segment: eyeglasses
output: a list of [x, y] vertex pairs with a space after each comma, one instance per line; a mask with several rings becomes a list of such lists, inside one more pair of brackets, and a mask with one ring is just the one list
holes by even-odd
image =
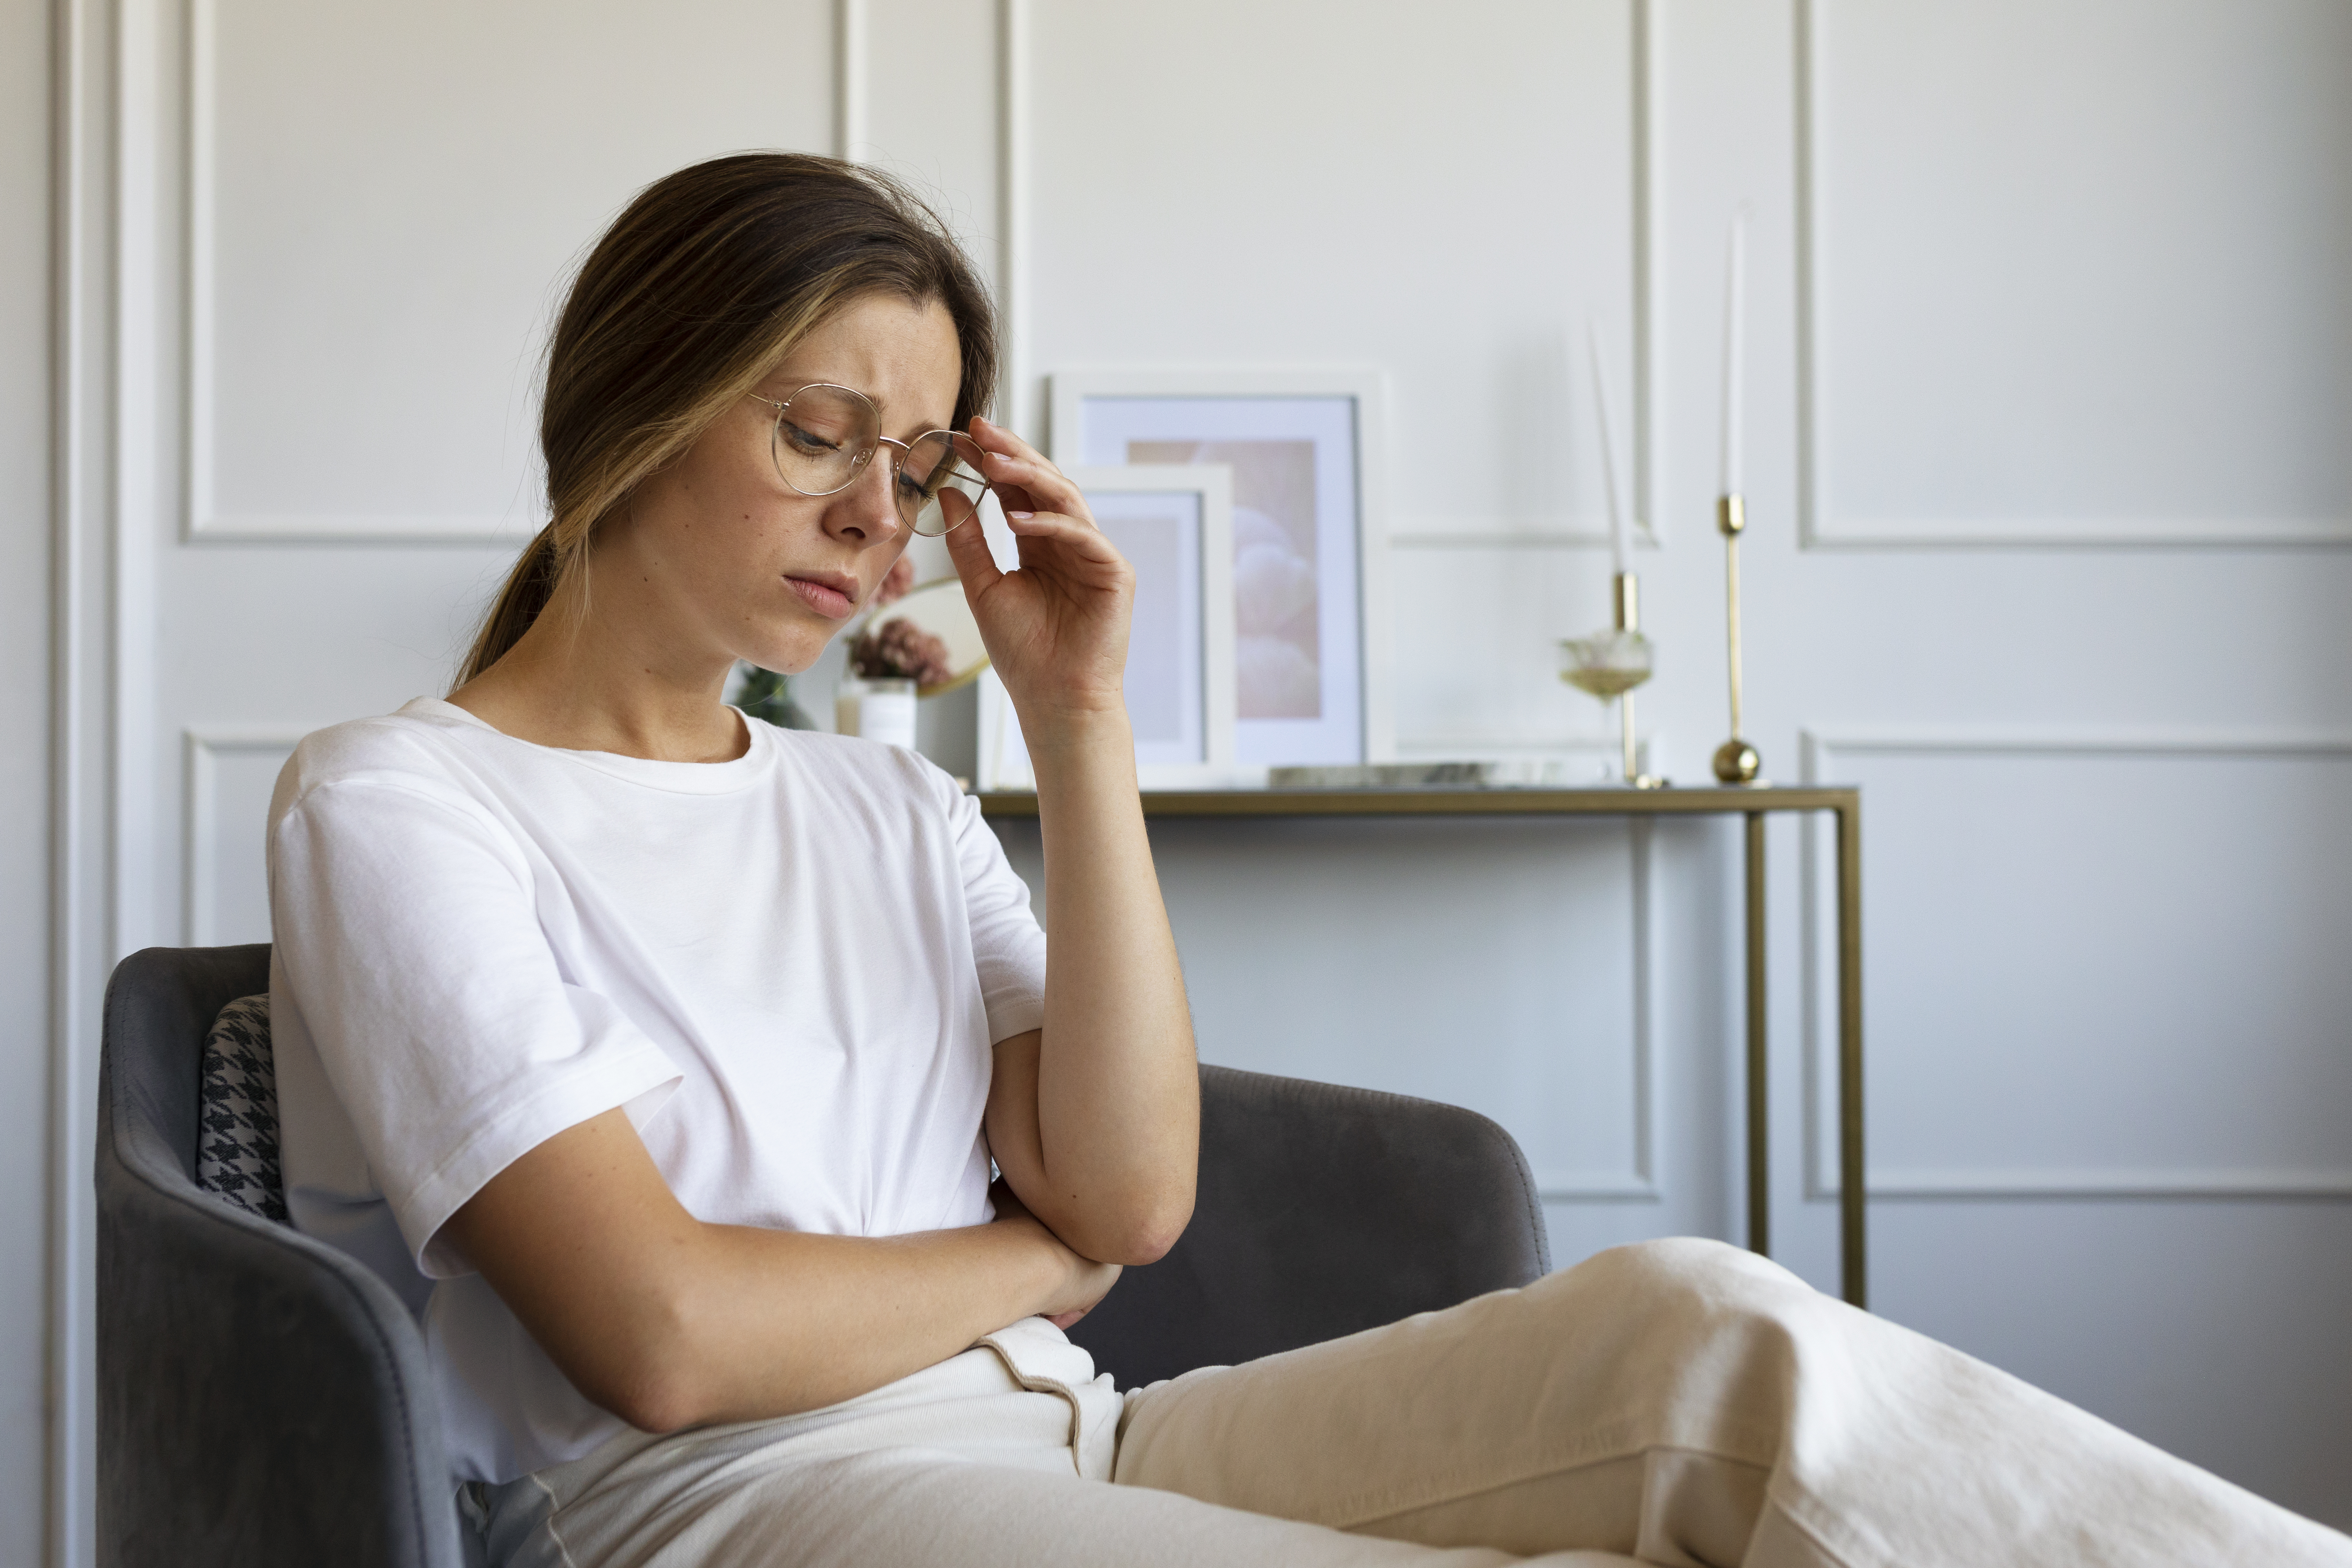
[[812, 497], [834, 496], [855, 483], [882, 444], [893, 448], [893, 497], [900, 517], [917, 535], [940, 538], [973, 515], [989, 485], [981, 476], [982, 450], [969, 435], [936, 429], [906, 443], [880, 434], [880, 413], [864, 393], [831, 383], [810, 383], [782, 401], [748, 394], [777, 411], [770, 445], [779, 476], [794, 492]]

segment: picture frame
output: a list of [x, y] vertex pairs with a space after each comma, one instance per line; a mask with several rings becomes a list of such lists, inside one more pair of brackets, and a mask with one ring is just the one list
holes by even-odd
[[[1222, 465], [1133, 465], [1110, 466], [1070, 465], [1063, 470], [1085, 494], [1097, 524], [1136, 570], [1136, 591], [1129, 632], [1125, 698], [1135, 732], [1139, 780], [1145, 789], [1214, 788], [1234, 782], [1234, 644], [1231, 470]], [[979, 706], [980, 768], [984, 789], [1034, 789], [1034, 776], [1008, 694], [992, 669], [982, 674]]]
[[1369, 368], [1076, 368], [1050, 377], [1049, 455], [1064, 466], [1154, 461], [1222, 462], [1234, 471], [1235, 606], [1235, 762], [1243, 768], [1384, 763], [1397, 760], [1387, 673], [1388, 625], [1386, 493], [1381, 453], [1386, 427], [1384, 377]]

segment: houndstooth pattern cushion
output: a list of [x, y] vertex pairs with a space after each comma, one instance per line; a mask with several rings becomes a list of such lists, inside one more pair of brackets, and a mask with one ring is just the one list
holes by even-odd
[[198, 1186], [252, 1213], [281, 1224], [289, 1221], [282, 1191], [278, 1121], [268, 994], [258, 994], [232, 1000], [222, 1009], [207, 1037], [202, 1059], [196, 1176]]

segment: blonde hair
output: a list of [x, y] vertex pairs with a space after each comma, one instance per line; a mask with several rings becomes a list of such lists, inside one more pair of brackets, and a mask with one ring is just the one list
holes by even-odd
[[934, 213], [899, 183], [870, 169], [813, 155], [771, 152], [731, 155], [684, 169], [642, 190], [595, 245], [575, 277], [548, 350], [541, 428], [551, 519], [524, 549], [483, 622], [455, 684], [461, 686], [485, 672], [518, 642], [559, 590], [585, 588], [584, 559], [598, 526], [625, 507], [639, 483], [686, 450], [809, 333], [854, 298], [877, 291], [947, 308], [958, 334], [962, 371], [953, 423], [960, 429], [992, 400], [998, 366], [993, 310], [971, 263]]

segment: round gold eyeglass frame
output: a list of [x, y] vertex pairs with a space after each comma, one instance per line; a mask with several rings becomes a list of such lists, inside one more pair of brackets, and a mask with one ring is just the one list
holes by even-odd
[[[816, 497], [838, 494], [858, 482], [880, 445], [891, 446], [892, 490], [895, 508], [910, 531], [921, 537], [940, 538], [977, 514], [980, 498], [991, 488], [978, 472], [982, 451], [971, 436], [942, 428], [922, 433], [908, 442], [879, 434], [880, 412], [864, 392], [836, 383], [805, 383], [782, 402], [752, 392], [746, 395], [775, 411], [770, 435], [771, 458], [781, 479], [797, 494]], [[783, 445], [782, 427], [793, 403], [814, 391], [839, 394], [863, 409], [869, 434], [861, 448], [850, 455], [847, 478], [826, 489], [810, 489], [793, 476], [787, 467]], [[963, 517], [942, 527], [927, 527], [924, 511], [938, 492], [910, 491], [899, 484], [907, 461], [919, 445], [935, 439], [944, 442], [951, 458], [968, 469], [978, 492], [966, 497], [971, 505]], [[936, 514], [944, 519], [948, 508], [939, 506]]]

